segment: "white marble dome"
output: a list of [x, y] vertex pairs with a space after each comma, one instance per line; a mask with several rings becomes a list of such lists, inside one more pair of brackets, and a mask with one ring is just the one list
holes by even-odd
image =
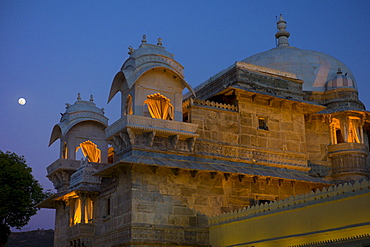
[[278, 46], [270, 50], [253, 55], [241, 61], [243, 62], [266, 67], [296, 74], [298, 79], [304, 80], [303, 91], [326, 91], [325, 84], [336, 76], [339, 67], [342, 71], [353, 83], [355, 88], [357, 89], [354, 76], [350, 69], [343, 63], [337, 59], [329, 55], [320, 52], [296, 48], [296, 47], [289, 46], [288, 39], [290, 33], [285, 30], [286, 24], [281, 15], [277, 26], [279, 30], [275, 35], [278, 40]]

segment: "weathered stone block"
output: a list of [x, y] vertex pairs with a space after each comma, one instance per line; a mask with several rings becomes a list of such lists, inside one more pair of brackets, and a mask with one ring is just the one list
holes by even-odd
[[155, 203], [154, 205], [155, 211], [156, 213], [165, 214], [169, 215], [173, 213], [173, 204], [169, 203]]
[[186, 206], [174, 206], [173, 211], [174, 209], [174, 215], [186, 215], [190, 216], [194, 215], [194, 211]]
[[243, 134], [242, 136], [241, 134], [240, 141], [241, 139], [240, 144], [245, 145], [251, 145], [251, 137], [248, 135]]
[[182, 187], [181, 190], [181, 195], [184, 196], [191, 196], [195, 195], [197, 191], [196, 187]]
[[190, 220], [188, 220], [192, 217], [180, 215], [170, 215], [169, 214], [168, 219], [169, 224], [177, 226], [182, 226], [186, 227], [187, 226], [192, 226], [188, 223], [190, 223]]
[[154, 203], [152, 202], [133, 202], [133, 210], [138, 212], [153, 213], [154, 213], [155, 209], [154, 207]]
[[263, 148], [267, 147], [267, 139], [265, 138], [259, 137], [258, 140], [258, 146], [261, 147], [265, 147]]
[[208, 217], [206, 215], [198, 214], [197, 215], [196, 219], [197, 221], [197, 226], [200, 227], [207, 227], [208, 225]]
[[210, 196], [209, 199], [209, 205], [212, 207], [220, 207], [218, 206], [222, 205], [223, 201], [222, 196]]
[[209, 198], [206, 196], [195, 196], [195, 200], [194, 204], [197, 205], [208, 206], [209, 204]]
[[[212, 184], [214, 184], [214, 186], [220, 185], [221, 183], [220, 178], [216, 179], [216, 178], [208, 181], [208, 185], [210, 185], [211, 186], [197, 186], [197, 195], [205, 196], [214, 195], [223, 195], [224, 191], [222, 187], [214, 187], [213, 188]], [[214, 180], [218, 180], [214, 182], [213, 182]]]

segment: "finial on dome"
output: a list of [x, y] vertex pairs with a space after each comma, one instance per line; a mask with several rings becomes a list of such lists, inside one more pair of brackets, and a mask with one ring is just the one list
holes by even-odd
[[278, 46], [289, 46], [288, 38], [290, 35], [291, 34], [287, 31], [285, 29], [287, 25], [286, 24], [286, 20], [285, 22], [281, 13], [279, 19], [279, 20], [277, 23], [277, 27], [279, 30], [275, 35], [275, 36], [278, 40]]
[[131, 46], [128, 47], [129, 51], [128, 54], [130, 55], [136, 50]]
[[94, 95], [90, 95], [90, 101], [93, 102], [94, 101], [93, 96]]
[[77, 100], [80, 101], [81, 99], [81, 94], [79, 92], [78, 95]]
[[342, 74], [341, 68], [338, 68], [337, 74], [340, 75], [338, 74]]
[[157, 46], [158, 44], [158, 46], [162, 46], [162, 38], [158, 38]]
[[147, 43], [146, 35], [144, 34], [142, 38], [142, 43]]

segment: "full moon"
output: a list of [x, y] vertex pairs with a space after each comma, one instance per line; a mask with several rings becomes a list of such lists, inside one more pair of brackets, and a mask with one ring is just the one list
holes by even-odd
[[20, 105], [25, 105], [26, 101], [25, 98], [20, 98], [19, 97], [18, 102]]

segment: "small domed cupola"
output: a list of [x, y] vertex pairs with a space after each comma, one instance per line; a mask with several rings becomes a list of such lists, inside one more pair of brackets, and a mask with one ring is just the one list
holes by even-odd
[[129, 46], [129, 57], [124, 63], [120, 70], [113, 79], [108, 99], [108, 103], [120, 91], [122, 96], [121, 109], [121, 116], [129, 115], [144, 116], [149, 116], [157, 118], [162, 118], [154, 114], [150, 114], [150, 102], [156, 100], [158, 106], [163, 103], [156, 99], [150, 98], [154, 95], [160, 94], [164, 101], [171, 104], [170, 108], [171, 114], [159, 114], [162, 115], [171, 115], [169, 119], [177, 121], [182, 121], [182, 92], [185, 87], [195, 96], [192, 87], [185, 81], [183, 71], [183, 66], [174, 59], [174, 55], [167, 51], [163, 45], [162, 39], [158, 38], [157, 44], [148, 44], [145, 34], [138, 49]]
[[343, 75], [343, 74], [340, 68], [338, 68], [337, 75], [326, 83], [326, 91], [339, 88], [357, 88], [355, 87], [355, 83], [349, 76], [348, 78], [347, 73]]
[[104, 108], [98, 108], [94, 102], [93, 96], [91, 95], [89, 100], [82, 100], [80, 94], [78, 94], [77, 101], [73, 104], [66, 103], [66, 111], [60, 115], [62, 115], [59, 123], [54, 126], [49, 142], [49, 146], [53, 144], [58, 139], [60, 139], [60, 158], [65, 159], [76, 159], [76, 153], [80, 148], [84, 156], [87, 157], [89, 162], [103, 163], [107, 163], [107, 144], [105, 141], [105, 134], [104, 130], [108, 125], [108, 118], [104, 117]]

